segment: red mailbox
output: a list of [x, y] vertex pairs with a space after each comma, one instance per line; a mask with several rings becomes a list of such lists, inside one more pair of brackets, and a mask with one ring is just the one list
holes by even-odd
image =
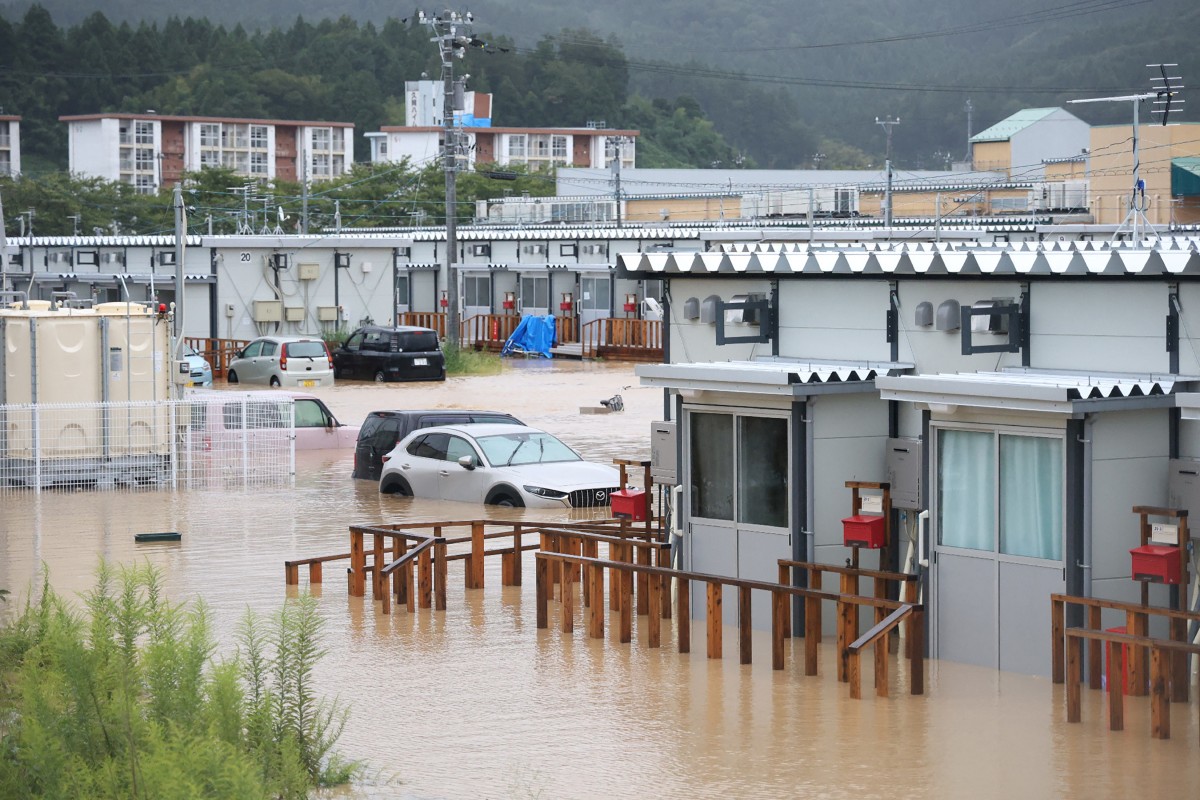
[[1132, 561], [1132, 576], [1134, 580], [1168, 584], [1179, 584], [1181, 577], [1181, 548], [1168, 545], [1144, 545], [1130, 550]]
[[881, 549], [886, 545], [885, 534], [885, 520], [884, 516], [860, 515], [842, 519], [844, 545], [848, 547], [864, 547], [870, 549]]
[[610, 497], [612, 513], [614, 517], [628, 518], [634, 521], [646, 521], [649, 516], [649, 496], [645, 490], [635, 489], [623, 489], [613, 492]]

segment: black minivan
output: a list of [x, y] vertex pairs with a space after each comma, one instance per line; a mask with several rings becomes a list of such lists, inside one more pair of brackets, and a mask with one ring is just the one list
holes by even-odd
[[426, 410], [384, 410], [370, 412], [360, 428], [355, 451], [353, 478], [379, 481], [382, 469], [382, 458], [395, 447], [397, 443], [411, 432], [420, 428], [478, 423], [503, 423], [519, 425], [523, 424], [518, 419], [502, 412], [449, 409], [430, 409]]
[[407, 326], [397, 327], [365, 326], [357, 330], [339, 347], [333, 352], [333, 361], [336, 377], [365, 379], [380, 382], [396, 380], [445, 380], [445, 364], [437, 332], [427, 328]]

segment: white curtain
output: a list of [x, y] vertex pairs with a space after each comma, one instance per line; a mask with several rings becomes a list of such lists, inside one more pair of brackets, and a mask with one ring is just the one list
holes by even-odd
[[994, 435], [990, 432], [951, 430], [940, 430], [938, 437], [938, 520], [939, 542], [945, 546], [977, 550], [994, 551], [995, 457]]
[[1062, 439], [1024, 436], [1000, 435], [1000, 532], [1001, 552], [1005, 554], [1052, 560], [1061, 560], [1063, 543], [1063, 445]]

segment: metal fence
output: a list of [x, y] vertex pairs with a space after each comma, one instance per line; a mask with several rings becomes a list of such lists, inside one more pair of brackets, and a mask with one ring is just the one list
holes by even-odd
[[275, 393], [244, 393], [204, 392], [179, 400], [164, 401], [55, 404], [0, 405], [0, 492], [28, 489], [38, 491], [51, 488], [142, 489], [293, 485], [295, 473], [294, 399]]

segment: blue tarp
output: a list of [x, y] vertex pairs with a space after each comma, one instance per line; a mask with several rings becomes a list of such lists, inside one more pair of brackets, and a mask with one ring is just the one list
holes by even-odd
[[539, 354], [548, 358], [553, 358], [550, 350], [556, 343], [556, 326], [554, 316], [545, 316], [525, 315], [501, 350], [501, 357], [513, 354]]

